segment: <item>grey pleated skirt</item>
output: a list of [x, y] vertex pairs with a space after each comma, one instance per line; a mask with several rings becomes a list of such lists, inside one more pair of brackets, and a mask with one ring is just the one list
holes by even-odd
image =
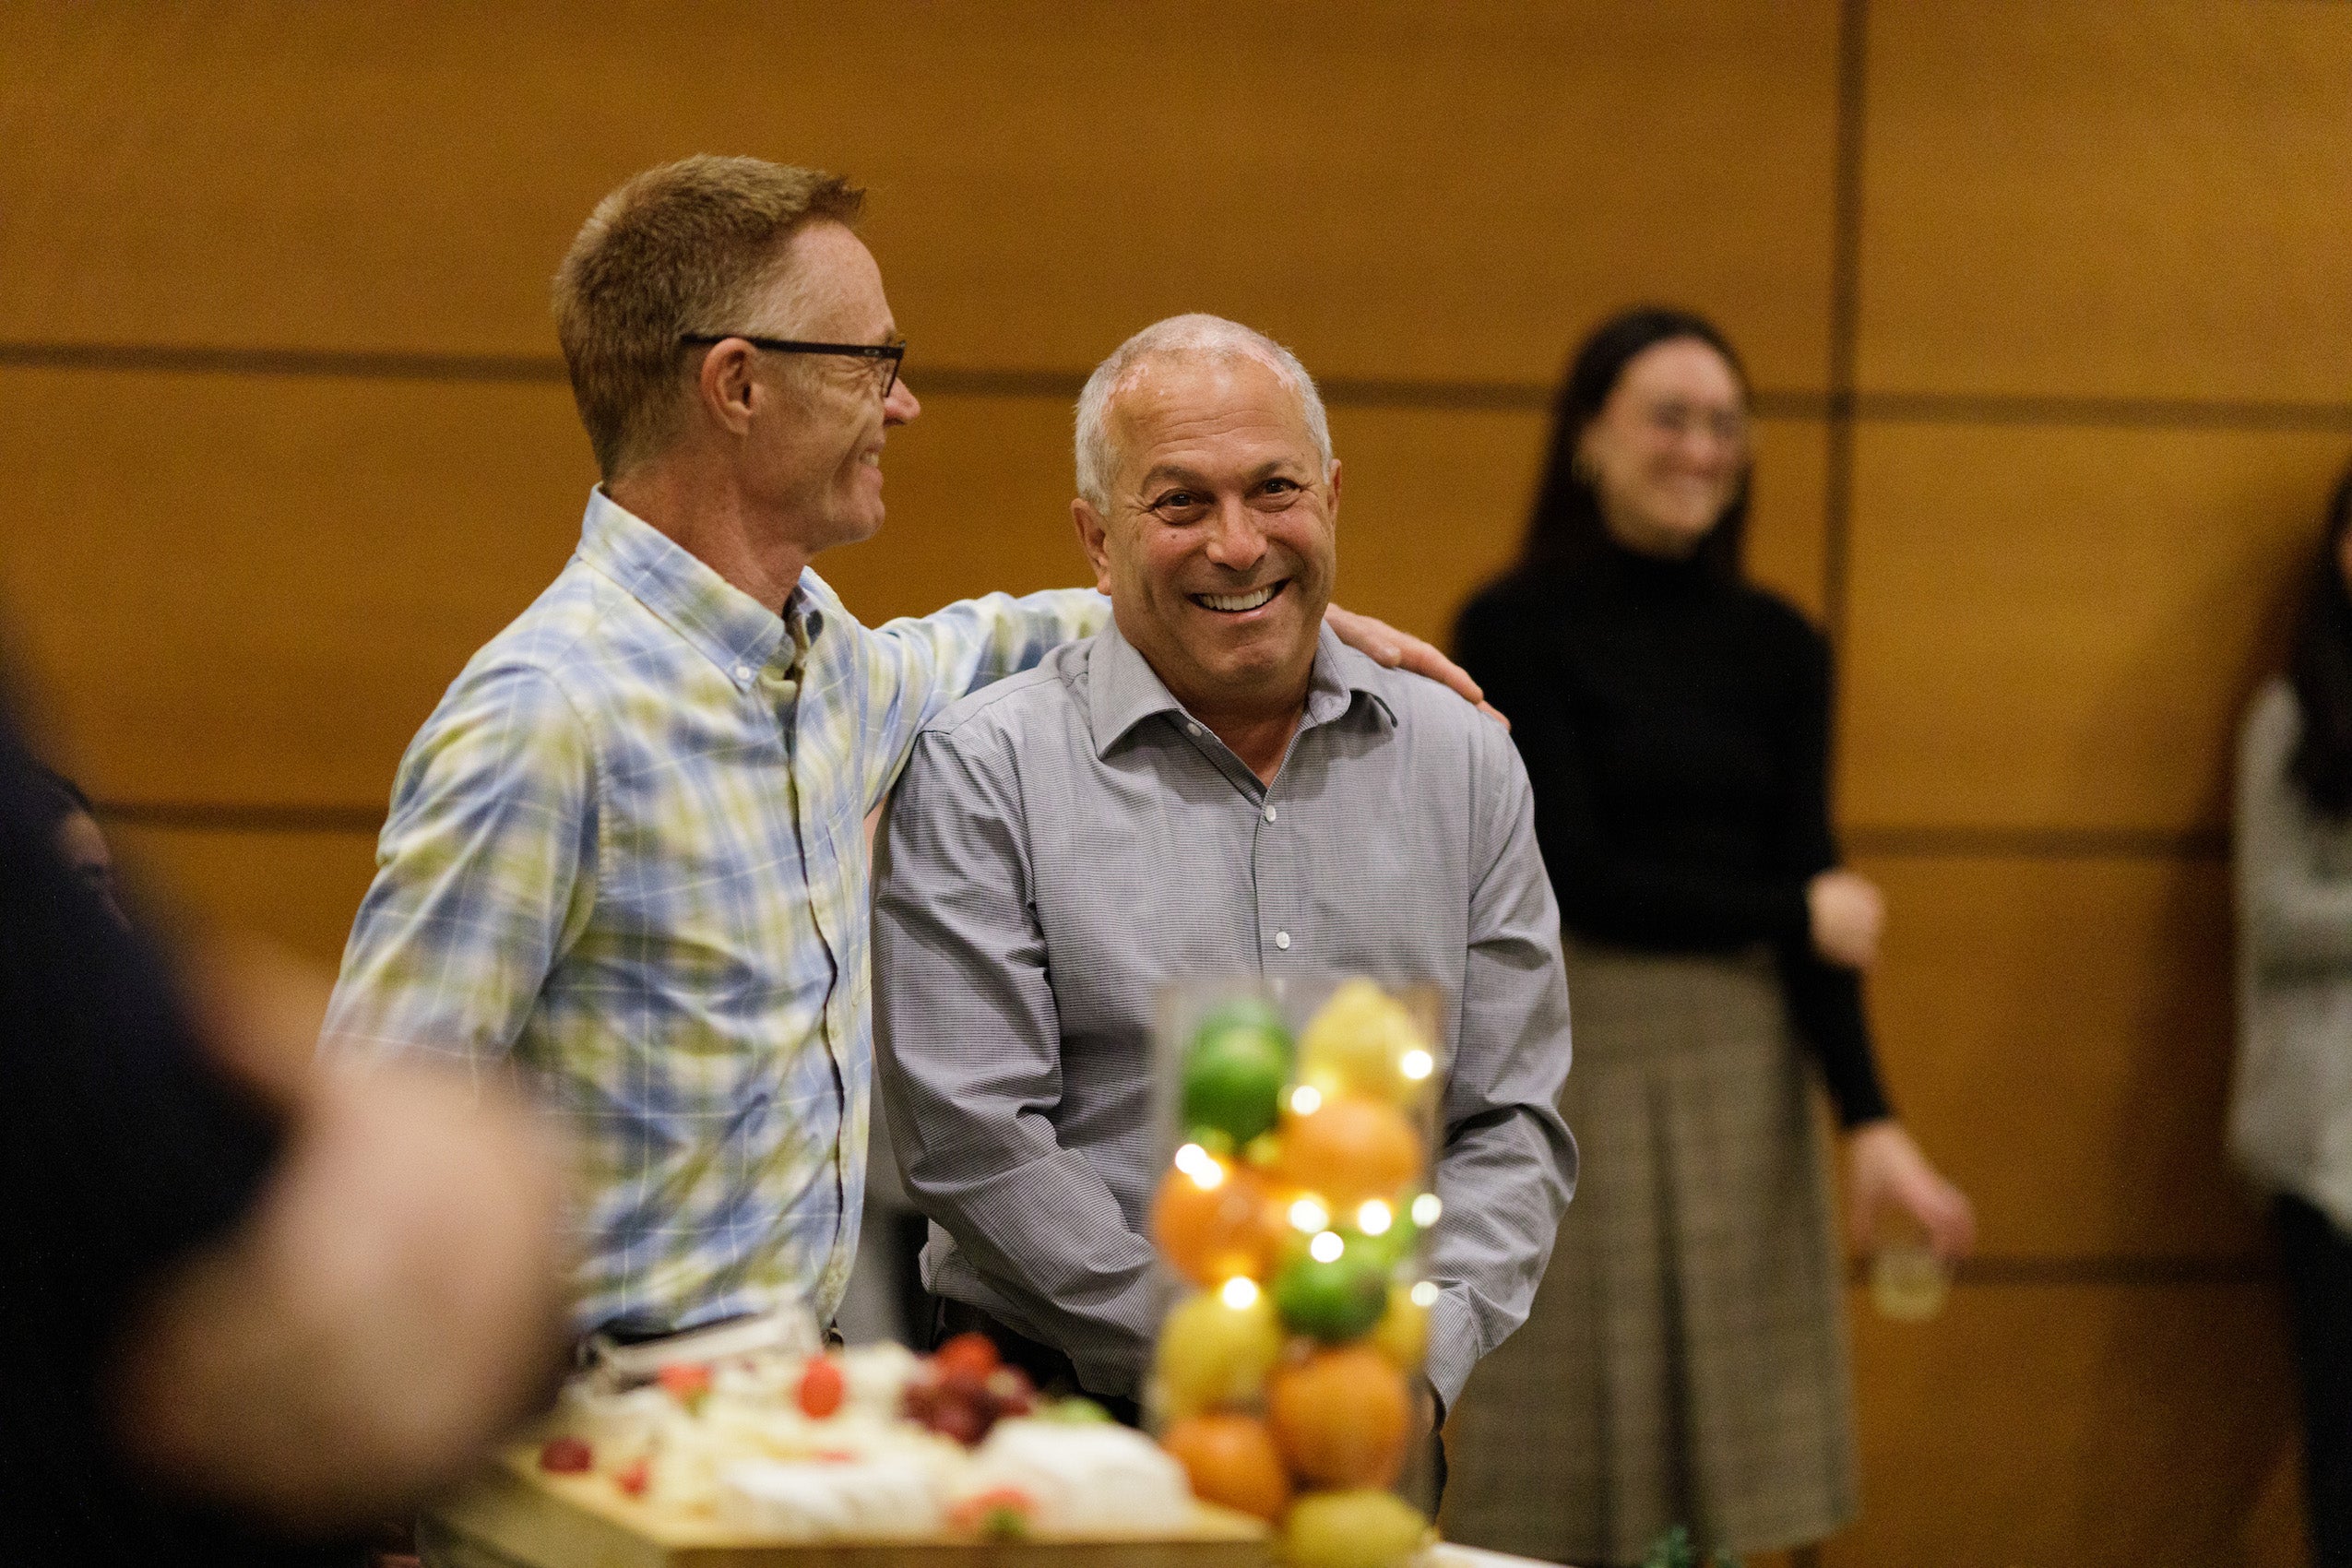
[[1823, 1538], [1853, 1518], [1857, 1491], [1847, 1347], [1823, 1136], [1771, 955], [1763, 951], [1728, 957], [1653, 955], [1578, 944], [1567, 950], [1575, 1062], [1560, 1104], [1582, 1150], [1581, 1178], [1527, 1324], [1478, 1367], [1450, 1420], [1443, 1534], [1460, 1543], [1581, 1564], [1636, 1564], [1661, 1531], [1681, 1523], [1700, 1547], [1761, 1552]]

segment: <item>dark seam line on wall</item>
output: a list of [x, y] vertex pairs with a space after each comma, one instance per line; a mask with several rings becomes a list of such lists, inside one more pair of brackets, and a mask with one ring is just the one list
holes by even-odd
[[[2264, 1257], [2211, 1258], [2122, 1257], [1986, 1257], [1965, 1260], [1954, 1271], [1956, 1284], [1998, 1287], [2085, 1285], [2153, 1287], [2206, 1284], [2252, 1284], [2274, 1278], [2276, 1268]], [[1871, 1271], [1867, 1259], [1849, 1263], [1848, 1283], [1866, 1287]]]
[[2219, 860], [2227, 858], [2227, 834], [2221, 829], [2158, 830], [2105, 829], [2012, 829], [1922, 826], [1855, 828], [1841, 835], [1847, 852], [1882, 856], [2060, 859]]
[[2064, 425], [2080, 427], [2318, 431], [2352, 432], [2352, 404], [1999, 395], [1879, 393], [1864, 395], [1858, 400], [1862, 417], [1892, 422], [1976, 424]]
[[210, 831], [279, 832], [379, 832], [386, 815], [382, 808], [355, 806], [174, 802], [96, 802], [96, 816], [103, 823], [135, 826]]
[[[1849, 392], [1759, 388], [1752, 394], [1752, 412], [1761, 419], [1883, 421], [1888, 422], [2137, 428], [2185, 428], [2352, 432], [2352, 404], [1975, 394]], [[139, 345], [0, 343], [0, 367], [496, 384], [563, 384], [566, 378], [561, 360], [547, 357], [431, 352], [283, 350]], [[1455, 411], [1548, 412], [1557, 390], [1546, 384], [1340, 377], [1317, 383], [1329, 406]], [[919, 391], [949, 396], [1075, 399], [1085, 375], [1062, 372], [929, 367], [922, 371]]]
[[1823, 524], [1823, 600], [1826, 633], [1835, 647], [1843, 644], [1847, 628], [1850, 560], [1864, 162], [1867, 134], [1868, 0], [1843, 0], [1838, 23], [1836, 130], [1829, 311]]
[[178, 374], [215, 374], [442, 382], [562, 384], [567, 376], [561, 360], [540, 356], [431, 352], [281, 350], [178, 346], [17, 343], [0, 345], [0, 366]]

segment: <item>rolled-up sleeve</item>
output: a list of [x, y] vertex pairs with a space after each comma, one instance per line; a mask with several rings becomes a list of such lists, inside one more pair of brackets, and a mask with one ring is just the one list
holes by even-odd
[[1009, 756], [968, 754], [952, 734], [923, 733], [904, 772], [880, 846], [873, 932], [878, 1070], [893, 1142], [915, 1205], [946, 1230], [1003, 1299], [990, 1307], [1032, 1337], [1068, 1348], [1082, 1381], [1098, 1395], [1134, 1393], [1155, 1325], [1152, 1246], [1127, 1228], [1118, 1197], [1084, 1153], [1062, 1146], [1049, 1115], [1062, 1099], [1061, 1036], [1043, 935], [1034, 914], [1017, 788]]
[[1429, 1271], [1441, 1294], [1431, 1312], [1428, 1376], [1449, 1408], [1479, 1360], [1500, 1345], [1526, 1319], [1575, 1182], [1578, 1151], [1556, 1105], [1570, 1065], [1569, 1001], [1561, 953], [1558, 911], [1535, 836], [1531, 795], [1524, 767], [1499, 732], [1479, 750], [1483, 786], [1473, 790], [1473, 844], [1481, 870], [1473, 889], [1456, 1042], [1443, 1109], [1447, 1134], [1436, 1174], [1443, 1214], [1430, 1244]]
[[592, 754], [583, 725], [551, 675], [531, 666], [511, 665], [467, 674], [411, 744], [397, 777], [390, 814], [378, 843], [377, 870], [349, 939], [325, 1030], [327, 1051], [347, 1057], [421, 1053], [453, 1058], [477, 1069], [503, 1062], [524, 1027], [551, 968], [581, 926], [592, 897], [597, 814]]

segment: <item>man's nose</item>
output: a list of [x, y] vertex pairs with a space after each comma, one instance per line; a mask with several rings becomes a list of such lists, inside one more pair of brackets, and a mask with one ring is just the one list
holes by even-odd
[[1206, 552], [1209, 560], [1218, 566], [1236, 571], [1247, 571], [1256, 564], [1267, 551], [1265, 535], [1253, 512], [1236, 495], [1221, 499], [1214, 514]]
[[885, 402], [885, 425], [901, 425], [918, 417], [921, 410], [921, 405], [902, 375], [897, 380]]

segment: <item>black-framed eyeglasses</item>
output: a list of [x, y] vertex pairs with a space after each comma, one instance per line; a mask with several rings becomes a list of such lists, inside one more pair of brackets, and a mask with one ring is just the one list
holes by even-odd
[[885, 401], [893, 392], [908, 346], [904, 339], [879, 345], [845, 344], [779, 339], [738, 333], [719, 334], [681, 334], [680, 344], [707, 346], [736, 339], [772, 352], [849, 356], [874, 362], [882, 376], [882, 396]]

